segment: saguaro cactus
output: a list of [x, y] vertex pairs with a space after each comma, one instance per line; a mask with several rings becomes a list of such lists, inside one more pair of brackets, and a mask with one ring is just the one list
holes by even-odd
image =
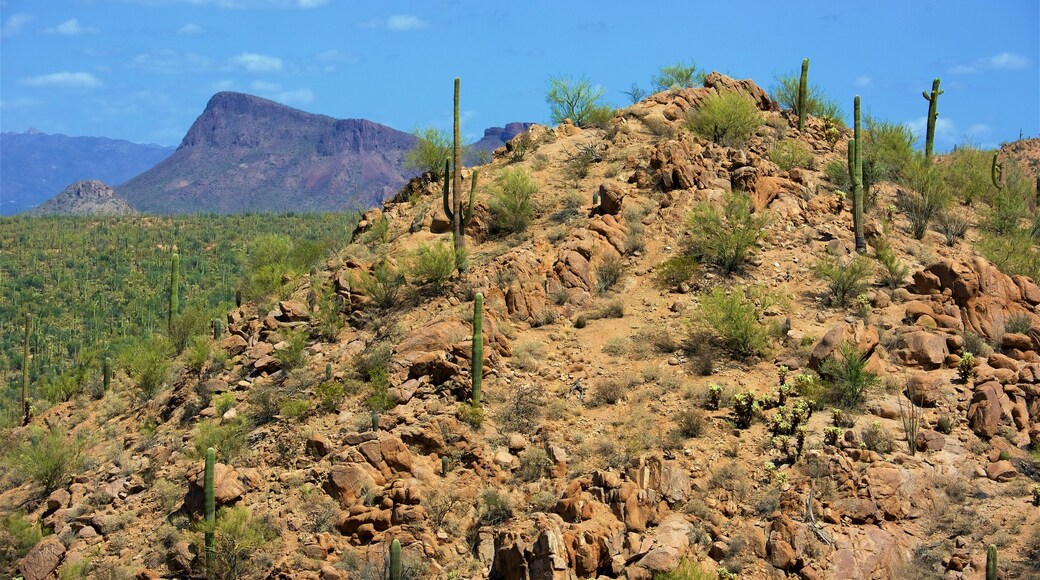
[[23, 413], [23, 425], [27, 425], [30, 420], [31, 409], [28, 395], [29, 385], [29, 372], [30, 352], [31, 330], [31, 314], [26, 313], [24, 324], [24, 338], [22, 368], [22, 381], [21, 402]]
[[809, 59], [805, 58], [802, 63], [801, 70], [797, 104], [798, 114], [798, 131], [804, 131], [805, 121], [807, 114], [807, 79], [808, 75]]
[[927, 121], [927, 128], [925, 146], [925, 154], [928, 159], [932, 157], [936, 120], [938, 115], [937, 108], [937, 104], [938, 96], [944, 92], [939, 89], [940, 81], [939, 77], [933, 80], [931, 93], [926, 92], [922, 92], [922, 96], [929, 102]]
[[390, 580], [401, 580], [401, 544], [396, 538], [391, 542], [390, 551]]
[[997, 580], [997, 549], [994, 544], [990, 544], [987, 551], [986, 572], [986, 580]]
[[112, 373], [112, 362], [111, 358], [106, 356], [103, 361], [102, 369], [103, 371], [103, 385], [105, 391], [109, 390], [111, 381]]
[[215, 448], [209, 447], [206, 452], [204, 479], [204, 494], [205, 534], [205, 552], [207, 573], [212, 575], [215, 562], [216, 552], [214, 543], [215, 509], [214, 475], [215, 467]]
[[172, 333], [174, 323], [174, 319], [179, 309], [179, 254], [173, 252], [171, 260], [169, 295], [168, 331]]
[[[457, 76], [454, 81], [453, 141], [453, 164], [454, 172], [452, 176], [453, 195], [452, 220], [452, 226], [454, 237], [454, 245], [457, 250], [464, 248], [464, 230], [461, 191], [461, 165], [462, 161], [460, 127], [460, 80]], [[444, 178], [447, 182], [447, 174]]]
[[481, 293], [477, 293], [474, 299], [473, 330], [474, 330], [472, 348], [472, 401], [474, 405], [480, 404], [481, 398], [483, 355], [482, 320], [483, 302], [483, 297]]
[[[454, 228], [454, 218], [455, 214], [451, 207], [453, 197], [458, 197], [451, 193], [449, 176], [451, 175], [450, 166], [450, 160], [446, 159], [445, 162], [443, 193], [443, 207], [445, 214], [452, 223]], [[463, 214], [461, 226], [463, 232], [472, 220], [476, 189], [479, 172], [478, 170], [473, 170], [471, 178], [471, 183], [469, 199], [469, 203], [462, 212]]]
[[866, 250], [866, 243], [863, 231], [863, 207], [864, 187], [862, 173], [862, 162], [861, 151], [862, 147], [860, 98], [857, 94], [854, 100], [854, 137], [849, 143], [849, 171], [852, 184], [853, 208], [853, 226], [856, 252], [863, 254]]
[[1004, 187], [1003, 172], [1003, 164], [999, 159], [998, 153], [994, 153], [993, 156], [991, 166], [991, 179], [993, 184], [998, 190], [1002, 190]]

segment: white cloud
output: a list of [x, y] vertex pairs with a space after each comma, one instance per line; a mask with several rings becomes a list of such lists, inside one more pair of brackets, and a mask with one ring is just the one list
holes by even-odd
[[101, 86], [101, 81], [89, 73], [83, 72], [59, 72], [40, 76], [24, 78], [20, 82], [24, 85], [34, 87], [69, 88], [91, 88]]
[[[935, 136], [936, 146], [941, 149], [948, 149], [955, 145], [967, 143], [977, 143], [982, 138], [992, 133], [993, 128], [985, 123], [972, 123], [966, 130], [962, 130], [953, 119], [940, 117], [936, 121]], [[906, 123], [916, 138], [923, 141], [926, 134], [927, 124], [927, 117], [920, 117]]]
[[193, 23], [188, 23], [177, 30], [177, 34], [185, 36], [197, 36], [202, 34], [204, 30], [200, 25]]
[[308, 9], [320, 7], [328, 4], [331, 0], [126, 0], [134, 3], [152, 6], [158, 6], [176, 4], [189, 4], [199, 6], [211, 6], [226, 9]]
[[99, 32], [98, 28], [82, 26], [77, 19], [73, 18], [62, 23], [56, 26], [45, 29], [45, 32], [49, 34], [56, 34], [68, 36], [74, 36], [90, 34], [95, 34]]
[[250, 90], [256, 94], [275, 101], [287, 104], [294, 103], [308, 103], [314, 101], [314, 94], [312, 90], [308, 88], [302, 88], [291, 90], [282, 90], [281, 85], [271, 82], [259, 80], [254, 80], [249, 84]]
[[871, 88], [873, 85], [873, 79], [868, 75], [859, 75], [853, 82], [853, 86], [860, 88]]
[[421, 19], [413, 15], [403, 14], [392, 15], [385, 19], [379, 18], [375, 18], [359, 23], [358, 26], [363, 28], [384, 29], [395, 31], [410, 31], [422, 29], [429, 26], [429, 22]]
[[231, 59], [231, 64], [243, 68], [248, 71], [253, 72], [269, 72], [280, 71], [283, 67], [283, 63], [280, 58], [253, 53], [243, 53]]
[[0, 27], [0, 38], [9, 38], [18, 34], [34, 18], [30, 15], [25, 13], [16, 13], [7, 18]]
[[169, 74], [174, 74], [188, 72], [199, 72], [211, 70], [214, 66], [212, 61], [208, 56], [190, 53], [183, 53], [170, 49], [161, 49], [137, 55], [132, 60], [129, 67], [150, 72]]
[[357, 63], [361, 59], [356, 55], [333, 49], [319, 53], [316, 57], [318, 61], [327, 62]]
[[282, 90], [280, 84], [264, 81], [257, 80], [250, 83], [250, 89], [257, 92], [268, 93]]
[[210, 86], [213, 91], [227, 91], [232, 89], [235, 85], [234, 81], [230, 79], [222, 79], [211, 84]]
[[1033, 63], [1028, 57], [1010, 52], [1002, 52], [995, 55], [981, 58], [969, 63], [959, 63], [951, 67], [950, 72], [957, 74], [968, 74], [977, 73], [986, 70], [1010, 70], [1028, 68]]

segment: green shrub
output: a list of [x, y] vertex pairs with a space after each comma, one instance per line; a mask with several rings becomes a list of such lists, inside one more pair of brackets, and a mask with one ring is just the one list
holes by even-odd
[[376, 382], [383, 379], [388, 376], [388, 371], [393, 352], [393, 346], [386, 342], [381, 342], [367, 348], [363, 353], [359, 354], [353, 362], [354, 368], [359, 377], [366, 381], [372, 382]]
[[912, 190], [901, 192], [896, 201], [897, 207], [906, 214], [910, 222], [912, 235], [919, 240], [923, 238], [931, 221], [944, 211], [949, 202], [949, 195], [942, 177], [941, 168], [922, 155], [914, 155], [902, 170], [903, 174], [901, 182]]
[[185, 363], [189, 370], [197, 373], [201, 372], [210, 358], [211, 352], [212, 342], [208, 337], [200, 336], [195, 336], [192, 340], [185, 357]]
[[221, 417], [236, 404], [235, 394], [228, 392], [219, 395], [213, 398], [213, 405], [216, 411], [218, 417]]
[[150, 400], [157, 394], [167, 378], [169, 370], [169, 359], [172, 354], [172, 349], [168, 341], [159, 334], [154, 336], [123, 351], [120, 362], [120, 366], [126, 369], [131, 378], [137, 383], [140, 397], [145, 400]]
[[991, 181], [991, 154], [970, 145], [965, 145], [957, 148], [943, 157], [944, 167], [943, 176], [949, 191], [953, 192], [961, 203], [972, 206], [976, 201], [987, 199], [993, 189]]
[[186, 306], [184, 310], [173, 317], [169, 330], [169, 339], [176, 355], [182, 353], [192, 341], [193, 337], [208, 335], [210, 329], [209, 324], [211, 317], [206, 309], [201, 304], [193, 303]]
[[18, 477], [23, 477], [42, 485], [44, 495], [65, 484], [69, 478], [83, 467], [85, 459], [81, 454], [85, 443], [82, 439], [68, 435], [61, 427], [55, 426], [46, 431], [33, 430], [28, 440], [10, 450], [4, 458], [4, 464]]
[[475, 429], [479, 429], [482, 425], [484, 418], [484, 412], [482, 407], [478, 404], [472, 404], [468, 402], [460, 403], [457, 410], [457, 416], [459, 420], [469, 425]]
[[205, 457], [206, 449], [213, 447], [217, 454], [218, 461], [225, 463], [232, 463], [246, 447], [248, 435], [251, 430], [249, 422], [242, 416], [226, 422], [222, 422], [218, 419], [200, 422], [196, 429], [195, 435], [192, 437], [188, 454], [192, 459], [201, 459]]
[[703, 410], [695, 408], [681, 410], [676, 416], [676, 420], [678, 433], [684, 437], [689, 438], [699, 437], [704, 431], [706, 421], [706, 417]]
[[989, 230], [998, 235], [1008, 234], [1017, 230], [1021, 221], [1029, 217], [1029, 209], [1027, 199], [1018, 190], [1008, 187], [996, 191], [989, 199], [990, 206], [985, 214], [986, 218], [985, 227]]
[[852, 185], [848, 170], [848, 163], [843, 161], [833, 160], [826, 164], [825, 170], [828, 180], [835, 184], [836, 189], [847, 193], [851, 195]]
[[491, 189], [491, 197], [489, 204], [492, 215], [491, 226], [493, 230], [511, 233], [517, 233], [526, 230], [534, 217], [535, 207], [534, 195], [538, 190], [538, 186], [533, 179], [529, 171], [522, 167], [506, 167], [499, 173]]
[[1005, 324], [1005, 332], [1008, 333], [1027, 334], [1032, 326], [1032, 318], [1029, 314], [1023, 313], [1010, 315]]
[[584, 78], [579, 79], [563, 76], [549, 78], [546, 96], [546, 102], [550, 106], [552, 123], [559, 124], [568, 118], [577, 126], [586, 126], [590, 120], [590, 116], [596, 108], [603, 105], [598, 101], [606, 91], [601, 87], [593, 87], [588, 79]]
[[519, 466], [514, 474], [517, 479], [524, 482], [533, 482], [542, 479], [550, 474], [552, 464], [547, 453], [541, 447], [530, 447], [519, 454]]
[[894, 448], [894, 437], [883, 427], [879, 421], [873, 421], [868, 428], [864, 428], [861, 432], [861, 436], [864, 446], [868, 449], [880, 453], [890, 453]]
[[504, 494], [492, 488], [487, 488], [480, 494], [479, 517], [478, 517], [481, 526], [497, 526], [509, 520], [513, 514], [513, 509], [508, 497]]
[[784, 171], [789, 171], [795, 167], [806, 168], [813, 168], [814, 164], [814, 157], [812, 152], [805, 144], [800, 141], [789, 139], [784, 139], [769, 149], [768, 158]]
[[843, 263], [829, 257], [819, 260], [813, 267], [814, 274], [819, 278], [828, 282], [832, 304], [840, 306], [844, 306], [849, 300], [863, 293], [869, 286], [869, 279], [874, 269], [872, 265], [866, 258], [857, 255]]
[[624, 258], [616, 254], [610, 253], [602, 257], [596, 267], [597, 288], [598, 294], [605, 294], [619, 282], [624, 274]]
[[979, 247], [981, 253], [1004, 273], [1010, 276], [1019, 275], [1027, 276], [1035, 280], [1040, 280], [1040, 254], [1035, 246], [1030, 231], [1019, 229], [1004, 235], [998, 235], [988, 232], [983, 234]]
[[298, 421], [306, 417], [311, 411], [311, 402], [301, 399], [284, 399], [280, 406], [280, 413], [282, 417], [291, 421]]
[[432, 173], [435, 179], [441, 179], [445, 160], [453, 156], [453, 142], [452, 137], [447, 131], [443, 131], [433, 126], [428, 126], [424, 128], [416, 128], [411, 131], [417, 140], [413, 148], [406, 152], [404, 160], [405, 168], [424, 173]]
[[317, 399], [318, 408], [326, 412], [332, 413], [336, 411], [346, 395], [346, 386], [343, 382], [337, 381], [328, 381], [322, 383], [315, 387], [315, 395]]
[[293, 330], [287, 332], [285, 339], [286, 346], [280, 349], [274, 351], [273, 356], [281, 365], [283, 370], [290, 370], [302, 367], [305, 362], [305, 350], [307, 346], [308, 338], [305, 330]]
[[696, 62], [691, 59], [688, 63], [679, 62], [672, 65], [664, 66], [660, 67], [658, 74], [652, 76], [651, 80], [655, 92], [665, 91], [675, 88], [691, 88], [703, 82], [704, 77], [704, 73], [698, 69]]
[[[261, 563], [265, 555], [269, 550], [268, 546], [277, 538], [277, 531], [266, 521], [254, 518], [246, 507], [221, 507], [216, 516], [213, 529], [214, 536], [215, 560], [214, 569], [209, 572], [209, 577], [219, 580], [229, 580], [248, 577], [258, 577], [266, 573], [265, 566]], [[202, 554], [205, 550], [201, 535], [196, 538], [196, 552]], [[206, 528], [204, 523], [198, 527], [204, 532]]]
[[915, 155], [913, 147], [914, 136], [907, 126], [873, 118], [868, 115], [866, 122], [865, 141], [862, 149], [865, 192], [870, 185], [881, 180], [896, 180], [900, 178], [906, 165], [914, 159]]
[[717, 575], [705, 570], [701, 566], [697, 561], [684, 559], [680, 562], [679, 566], [670, 572], [663, 572], [655, 573], [653, 580], [720, 580]]
[[712, 292], [701, 297], [697, 320], [704, 330], [715, 333], [733, 354], [743, 357], [764, 354], [768, 346], [769, 331], [767, 326], [759, 322], [762, 312], [776, 302], [776, 297], [761, 292], [753, 288], [735, 289], [729, 293], [719, 287], [715, 287]]
[[894, 250], [886, 244], [878, 244], [876, 247], [876, 258], [882, 266], [883, 270], [880, 282], [884, 285], [890, 288], [896, 288], [903, 285], [906, 278], [909, 274], [909, 267], [899, 261]]
[[957, 241], [964, 238], [968, 230], [970, 223], [967, 217], [959, 212], [947, 210], [939, 213], [936, 217], [935, 229], [944, 236], [947, 246], [953, 247]]
[[594, 105], [589, 109], [585, 126], [603, 129], [608, 129], [616, 113], [616, 109], [612, 106], [608, 105]]
[[769, 221], [768, 217], [765, 213], [752, 214], [749, 197], [741, 192], [735, 191], [727, 194], [721, 209], [717, 203], [703, 202], [697, 204], [687, 217], [686, 224], [691, 240], [691, 249], [694, 256], [719, 266], [726, 275], [739, 269], [744, 263], [750, 250], [760, 240]]
[[[828, 119], [833, 123], [844, 128], [843, 114], [838, 103], [827, 97], [816, 84], [810, 83], [807, 88], [806, 109], [806, 114], [822, 119]], [[799, 115], [798, 104], [798, 98], [800, 82], [800, 74], [790, 74], [777, 77], [776, 82], [771, 92], [771, 96], [782, 108], [791, 110], [795, 115]]]
[[695, 258], [683, 255], [670, 258], [659, 264], [655, 270], [655, 279], [658, 285], [664, 288], [670, 289], [678, 289], [683, 283], [687, 283], [691, 281], [699, 268], [699, 263]]
[[729, 147], [741, 147], [762, 123], [763, 119], [755, 104], [739, 93], [733, 92], [723, 92], [707, 98], [698, 109], [692, 110], [687, 114], [686, 127], [692, 132], [704, 138]]
[[21, 513], [11, 513], [4, 518], [0, 527], [0, 565], [7, 563], [12, 563], [24, 556], [42, 539], [42, 531], [39, 522], [32, 522]]
[[421, 244], [410, 256], [410, 261], [408, 271], [410, 276], [421, 284], [430, 286], [436, 289], [442, 288], [454, 272], [456, 267], [455, 252], [451, 243], [443, 241]]
[[847, 410], [855, 409], [860, 406], [867, 394], [880, 384], [880, 378], [874, 373], [866, 370], [867, 358], [864, 353], [857, 351], [854, 345], [847, 343], [842, 343], [839, 347], [837, 355], [826, 360], [821, 366], [820, 373], [829, 380], [829, 401]]

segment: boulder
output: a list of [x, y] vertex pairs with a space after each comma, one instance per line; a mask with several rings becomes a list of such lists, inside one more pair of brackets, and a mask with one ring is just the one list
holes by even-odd
[[[214, 463], [214, 493], [217, 506], [232, 504], [245, 493], [246, 487], [240, 474], [233, 468], [221, 463]], [[185, 506], [192, 512], [201, 513], [203, 507], [205, 463], [199, 462], [185, 474], [188, 482], [188, 489], [185, 499]]]
[[996, 481], [1003, 482], [1012, 479], [1017, 475], [1017, 471], [1011, 462], [1007, 460], [1001, 460], [989, 464], [986, 468], [986, 474], [989, 479]]
[[967, 412], [968, 425], [977, 435], [988, 439], [995, 436], [1001, 421], [1001, 397], [1007, 398], [998, 383], [992, 381], [977, 386]]
[[599, 207], [600, 212], [604, 214], [615, 215], [620, 213], [625, 193], [624, 187], [619, 183], [615, 181], [603, 182], [599, 187], [599, 198], [600, 202]]
[[939, 451], [943, 449], [945, 445], [945, 439], [944, 435], [936, 431], [927, 429], [923, 429], [917, 433], [915, 440], [916, 448], [920, 451]]
[[334, 465], [329, 474], [323, 488], [329, 496], [338, 501], [340, 505], [346, 508], [353, 506], [362, 497], [366, 490], [370, 492], [377, 490], [377, 485], [375, 481], [363, 467], [357, 464]]
[[925, 373], [919, 373], [910, 377], [907, 382], [906, 394], [913, 403], [922, 407], [935, 407], [941, 395], [941, 378]]
[[45, 580], [51, 577], [51, 574], [55, 571], [65, 555], [66, 549], [62, 543], [54, 534], [43, 539], [34, 547], [18, 562], [17, 567], [24, 580]]
[[919, 364], [926, 369], [932, 369], [939, 368], [944, 362], [946, 357], [949, 353], [945, 336], [925, 331], [912, 331], [902, 336], [904, 358], [907, 362]]

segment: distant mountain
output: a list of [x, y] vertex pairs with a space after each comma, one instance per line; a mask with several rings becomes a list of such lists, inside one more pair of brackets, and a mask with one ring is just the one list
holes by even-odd
[[137, 213], [126, 200], [116, 195], [114, 190], [99, 180], [77, 181], [70, 185], [58, 195], [27, 211], [27, 215], [129, 215]]
[[31, 129], [24, 133], [0, 132], [0, 215], [11, 215], [31, 208], [53, 196], [72, 182], [93, 179], [115, 184], [121, 183], [146, 170], [173, 153], [174, 148], [151, 144], [145, 145], [99, 137], [71, 137], [59, 134], [50, 135]]
[[482, 151], [486, 151], [489, 153], [502, 146], [517, 135], [527, 130], [527, 129], [535, 123], [526, 123], [515, 122], [507, 124], [505, 127], [493, 127], [485, 129], [484, 136], [478, 141], [468, 146], [469, 150], [465, 160], [467, 164], [475, 164], [479, 162], [480, 156]]
[[363, 119], [340, 120], [298, 110], [248, 94], [221, 92], [214, 95], [173, 154], [154, 167], [115, 189], [119, 195], [127, 199], [136, 210], [152, 213], [275, 211], [337, 211], [374, 206], [395, 193], [413, 174], [402, 169], [404, 155], [416, 141], [412, 135]]

